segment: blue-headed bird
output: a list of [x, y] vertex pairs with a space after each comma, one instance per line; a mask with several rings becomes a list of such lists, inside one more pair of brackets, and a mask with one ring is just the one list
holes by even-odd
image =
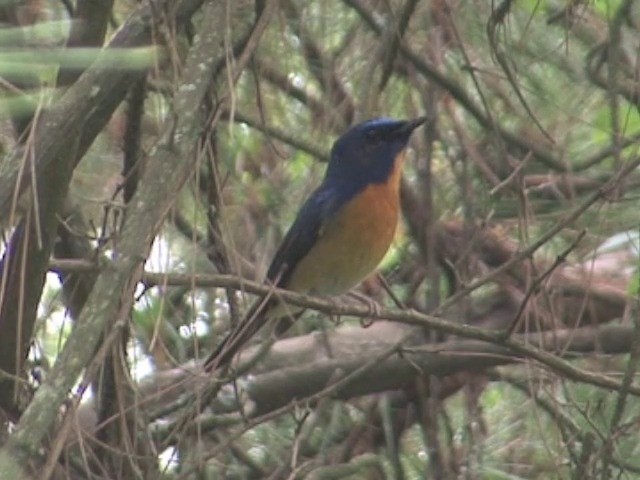
[[[427, 120], [424, 116], [410, 121], [380, 118], [367, 121], [352, 127], [334, 143], [323, 181], [302, 206], [277, 251], [267, 272], [267, 281], [276, 287], [314, 295], [341, 295], [357, 285], [374, 271], [392, 243], [398, 222], [400, 209], [399, 191], [402, 168], [408, 142], [412, 132]], [[239, 324], [234, 327], [204, 363], [205, 369], [211, 371], [226, 366], [258, 330], [269, 321], [278, 321], [277, 334], [291, 323], [282, 319], [292, 318], [299, 309], [288, 307], [275, 297], [266, 302], [257, 300]]]

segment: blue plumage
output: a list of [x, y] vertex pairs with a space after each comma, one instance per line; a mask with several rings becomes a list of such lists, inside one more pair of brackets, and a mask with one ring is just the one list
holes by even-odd
[[381, 183], [387, 180], [393, 168], [396, 155], [406, 147], [407, 142], [414, 128], [421, 123], [407, 122], [383, 117], [366, 121], [351, 128], [334, 143], [324, 180], [304, 204], [276, 253], [267, 274], [267, 279], [282, 287], [286, 287], [294, 267], [309, 251], [317, 240], [319, 231], [325, 221], [335, 215], [340, 206], [344, 205], [369, 184]]
[[[377, 266], [392, 241], [399, 213], [398, 189], [403, 152], [412, 132], [427, 119], [423, 117], [412, 121], [402, 121], [385, 118], [370, 120], [352, 127], [334, 143], [326, 173], [322, 183], [303, 205], [273, 259], [267, 274], [267, 281], [277, 286], [307, 293], [332, 294], [344, 293], [361, 281]], [[205, 370], [211, 371], [229, 363], [234, 356], [269, 318], [282, 319], [287, 309], [278, 308], [278, 300], [274, 299], [266, 303], [256, 302], [239, 325], [234, 328], [205, 362]]]
[[279, 286], [286, 286], [291, 275], [294, 267], [309, 251], [316, 241], [325, 221], [333, 215], [339, 203], [337, 194], [331, 186], [325, 186], [319, 188], [305, 201], [293, 223], [275, 254], [267, 273], [267, 280]]

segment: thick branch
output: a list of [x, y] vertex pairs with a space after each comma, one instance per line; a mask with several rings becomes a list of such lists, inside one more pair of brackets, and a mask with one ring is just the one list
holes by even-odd
[[[93, 136], [81, 139], [79, 151], [90, 145], [97, 134], [103, 128], [91, 128], [98, 118], [107, 119], [123, 99], [131, 82], [142, 73], [138, 70], [117, 69], [110, 65], [105, 65], [99, 58], [93, 67], [87, 70], [50, 110], [44, 111], [38, 127], [39, 133], [34, 142], [31, 159], [36, 178], [41, 178], [48, 166], [55, 162], [68, 147], [68, 138], [75, 138], [84, 128], [85, 136], [89, 130]], [[0, 164], [0, 219], [7, 218], [13, 203], [14, 193], [22, 194], [34, 179], [30, 178], [29, 169], [22, 168], [25, 154], [22, 148], [17, 147]], [[146, 6], [134, 13], [120, 29], [109, 44], [109, 48], [123, 48], [145, 45], [151, 43], [155, 8], [165, 10], [165, 5], [174, 3], [166, 0], [153, 7]], [[203, 0], [182, 0], [176, 7], [168, 9], [175, 12], [176, 19], [182, 21], [190, 17]], [[74, 156], [68, 161], [76, 161]]]
[[[282, 407], [297, 399], [303, 399], [319, 392], [336, 379], [336, 371], [345, 376], [361, 368], [386, 349], [393, 347], [394, 339], [387, 328], [380, 328], [370, 333], [360, 328], [345, 328], [331, 335], [328, 341], [317, 334], [285, 340], [277, 343], [272, 354], [277, 359], [273, 363], [281, 368], [257, 375], [246, 386], [246, 394], [256, 405], [255, 415], [261, 415]], [[526, 353], [519, 354], [504, 346], [471, 340], [457, 340], [440, 344], [402, 348], [402, 354], [389, 357], [338, 391], [334, 396], [343, 399], [402, 388], [413, 380], [417, 374], [430, 374], [442, 377], [465, 371], [480, 371], [495, 366], [516, 363], [527, 357]], [[545, 333], [538, 335], [517, 335], [517, 341], [559, 356], [567, 357], [596, 352], [611, 354], [627, 353], [631, 347], [633, 335], [633, 327], [629, 325], [610, 325], [597, 329], [588, 328]], [[331, 345], [337, 354], [337, 358], [330, 358], [326, 345]]]
[[[203, 126], [199, 113], [201, 104], [210, 84], [218, 59], [226, 54], [219, 46], [224, 44], [222, 36], [227, 31], [220, 22], [227, 18], [226, 8], [239, 8], [224, 2], [211, 2], [204, 13], [203, 24], [206, 28], [198, 36], [187, 60], [182, 82], [175, 94], [175, 115], [167, 124], [164, 133], [149, 162], [149, 167], [140, 182], [139, 188], [131, 202], [131, 209], [124, 226], [114, 266], [100, 275], [74, 330], [67, 341], [47, 379], [38, 390], [15, 430], [0, 453], [0, 471], [6, 472], [10, 478], [26, 478], [26, 466], [33, 451], [37, 449], [54, 422], [59, 407], [96, 351], [104, 327], [108, 319], [119, 318], [129, 310], [142, 266], [158, 229], [193, 168], [195, 147]], [[267, 2], [243, 53], [237, 61], [235, 71], [231, 73], [231, 78], [237, 79], [266, 26], [275, 6], [275, 0]], [[224, 90], [219, 96], [221, 102], [217, 111], [221, 111], [230, 97]], [[212, 118], [213, 125], [219, 120], [219, 116]], [[83, 84], [83, 75], [75, 86]]]
[[[0, 323], [3, 334], [0, 340], [0, 368], [19, 378], [23, 370], [22, 365], [28, 351], [50, 256], [56, 237], [57, 219], [66, 196], [76, 160], [77, 141], [67, 143], [67, 148], [43, 172], [44, 177], [35, 182], [33, 209], [32, 215], [25, 217], [11, 239], [9, 247], [2, 261], [2, 269], [7, 281], [0, 296]], [[68, 46], [76, 45], [95, 46], [103, 43], [112, 2], [102, 1], [92, 9], [86, 0], [78, 3], [76, 14], [90, 23], [90, 27], [81, 28], [82, 20], [74, 22]], [[0, 390], [0, 408], [13, 409], [15, 384], [4, 381]], [[58, 81], [60, 86], [71, 82], [80, 75], [80, 70], [68, 71], [61, 68]], [[30, 134], [36, 139], [42, 134], [36, 127]], [[23, 145], [28, 149], [32, 140], [31, 135]], [[70, 138], [77, 139], [79, 135]]]
[[[462, 372], [480, 371], [490, 367], [518, 363], [530, 356], [525, 353], [515, 355], [509, 347], [473, 340], [454, 340], [446, 343], [398, 348], [397, 343], [409, 330], [387, 322], [380, 322], [367, 329], [352, 327], [340, 328], [324, 337], [318, 333], [277, 341], [246, 382], [242, 382], [243, 400], [249, 408], [245, 413], [254, 418], [294, 406], [295, 402], [321, 398], [329, 387], [358, 371], [363, 372], [330, 392], [333, 398], [346, 399], [385, 391], [402, 389], [418, 375], [430, 374], [443, 377]], [[521, 344], [528, 343], [532, 348], [545, 350], [545, 354], [571, 358], [588, 354], [622, 354], [628, 352], [632, 342], [633, 325], [609, 325], [598, 328], [567, 329], [538, 335], [514, 335], [513, 340]], [[141, 384], [142, 404], [147, 411], [156, 412], [153, 417], [160, 418], [171, 412], [166, 406], [174, 404], [183, 405], [177, 398], [195, 391], [211, 382], [210, 375], [198, 375], [200, 367], [194, 364], [160, 372]], [[227, 414], [230, 410], [228, 399], [236, 399], [234, 387], [229, 387], [230, 391], [222, 390], [227, 402], [214, 401], [210, 406], [216, 414]], [[231, 418], [226, 416], [212, 419], [211, 425], [242, 423], [244, 416]], [[253, 347], [243, 354], [250, 358], [258, 347]], [[385, 355], [390, 350], [396, 350], [402, 354]], [[167, 431], [171, 431], [171, 425], [167, 423]], [[573, 377], [577, 382], [585, 379]]]

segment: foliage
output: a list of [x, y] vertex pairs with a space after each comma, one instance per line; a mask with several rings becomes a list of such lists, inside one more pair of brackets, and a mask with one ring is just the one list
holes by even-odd
[[[637, 438], [640, 387], [634, 382], [640, 350], [636, 303], [638, 294], [638, 190], [640, 4], [629, 0], [488, 2], [371, 0], [204, 2], [197, 1], [113, 2], [34, 0], [0, 5], [0, 64], [3, 128], [0, 170], [0, 218], [3, 231], [0, 299], [0, 409], [4, 423], [0, 443], [0, 472], [24, 479], [31, 468], [38, 478], [488, 478], [640, 478]], [[351, 125], [371, 117], [415, 118], [426, 113], [430, 124], [411, 142], [402, 185], [403, 223], [381, 269], [358, 288], [358, 299], [290, 298], [310, 308], [270, 351], [224, 385], [202, 374], [199, 362], [266, 288], [258, 283], [304, 199], [321, 180], [333, 141]]]

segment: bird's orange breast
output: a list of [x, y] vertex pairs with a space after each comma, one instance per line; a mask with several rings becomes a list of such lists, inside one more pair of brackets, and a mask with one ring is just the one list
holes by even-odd
[[290, 290], [323, 295], [337, 295], [347, 292], [368, 276], [379, 264], [392, 242], [397, 226], [399, 214], [399, 189], [404, 150], [398, 156], [387, 182], [369, 185], [341, 208], [337, 211], [336, 216], [326, 222], [315, 245], [296, 267], [287, 286]]

